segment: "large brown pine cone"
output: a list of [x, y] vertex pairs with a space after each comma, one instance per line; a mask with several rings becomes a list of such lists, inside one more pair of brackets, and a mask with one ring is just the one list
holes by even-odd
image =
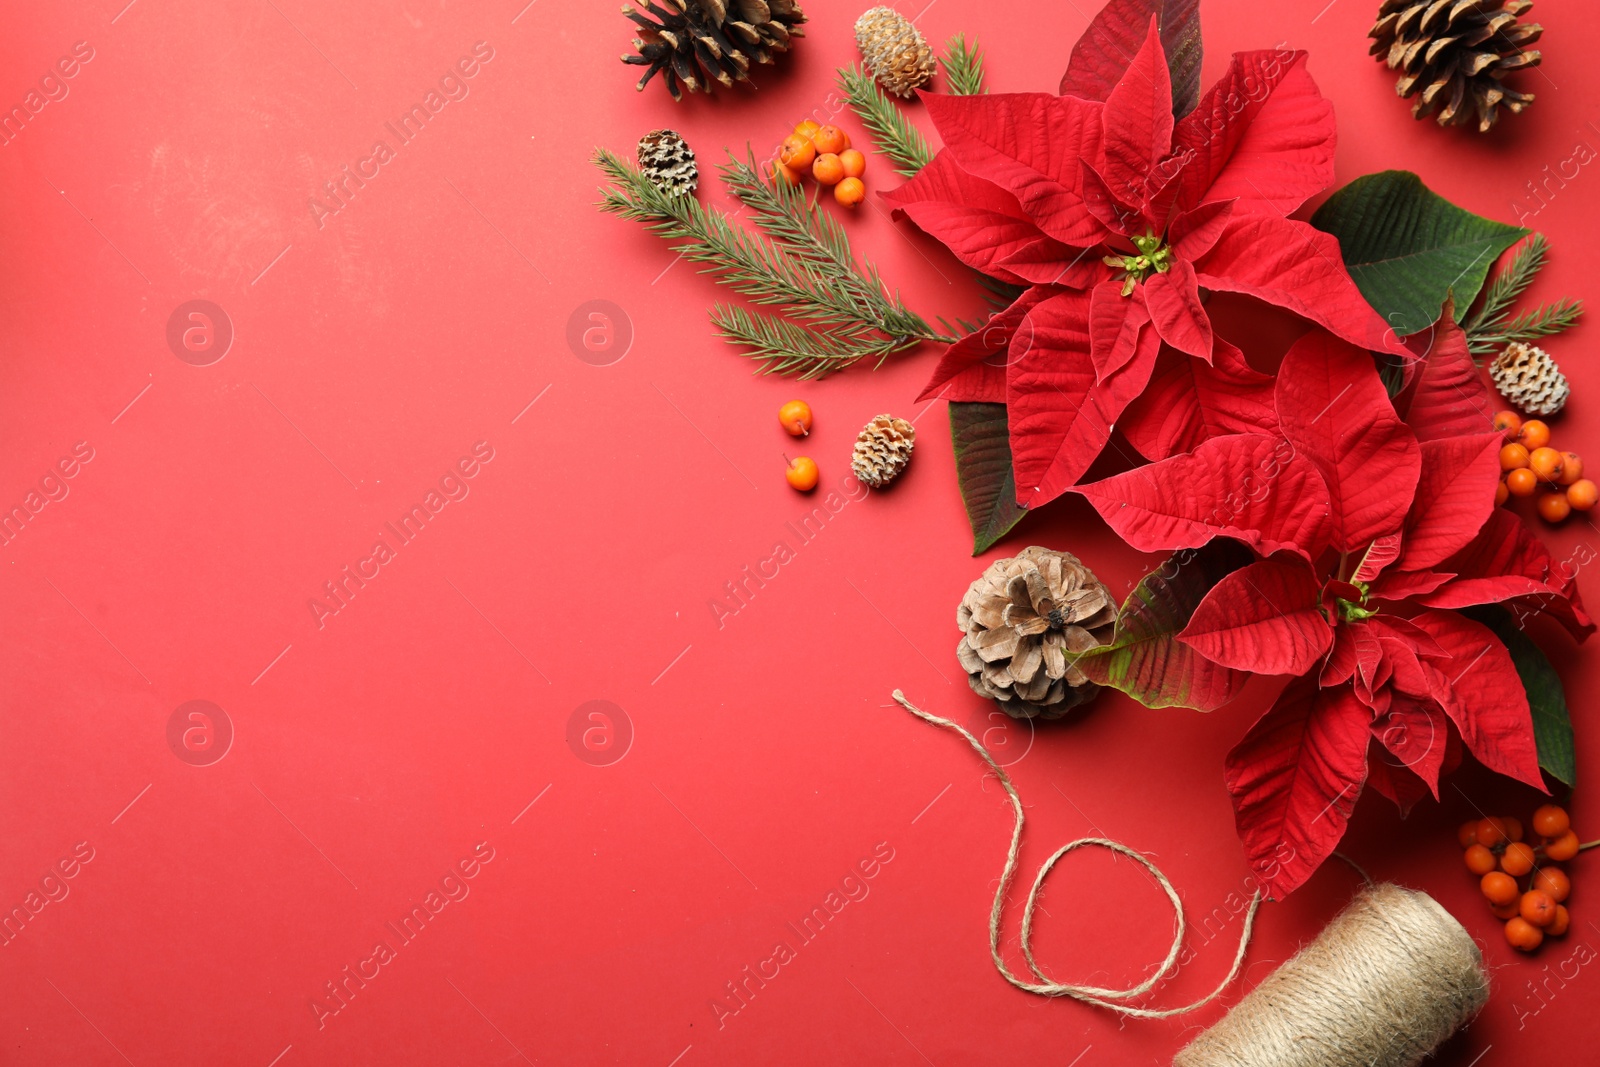
[[647, 0], [642, 12], [625, 3], [621, 11], [640, 28], [634, 42], [637, 54], [621, 56], [624, 63], [649, 67], [635, 86], [640, 91], [658, 71], [674, 99], [682, 99], [682, 89], [711, 92], [713, 81], [729, 87], [736, 81], [748, 81], [750, 64], [772, 64], [774, 54], [789, 50], [791, 39], [805, 36], [800, 24], [808, 21], [795, 0]]
[[1118, 611], [1110, 591], [1075, 556], [1034, 545], [1013, 558], [996, 561], [969, 588], [958, 609], [957, 621], [964, 633], [956, 652], [974, 691], [997, 701], [1003, 711], [1015, 718], [1056, 719], [1096, 696], [1100, 688], [1068, 661], [1068, 657], [1110, 641]]
[[1544, 32], [1539, 24], [1520, 24], [1517, 18], [1532, 7], [1531, 0], [1384, 0], [1376, 23], [1368, 33], [1374, 43], [1369, 51], [1401, 74], [1395, 89], [1402, 98], [1417, 96], [1412, 115], [1420, 120], [1437, 110], [1439, 125], [1462, 125], [1476, 119], [1480, 131], [1486, 132], [1496, 124], [1501, 109], [1517, 114], [1532, 103], [1534, 96], [1501, 84], [1505, 74], [1540, 64], [1541, 52], [1525, 50]]

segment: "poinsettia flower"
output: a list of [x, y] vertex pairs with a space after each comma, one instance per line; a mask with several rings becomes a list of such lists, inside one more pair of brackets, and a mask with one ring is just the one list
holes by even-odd
[[1076, 484], [1109, 440], [1112, 428], [1149, 385], [1163, 344], [1194, 362], [1159, 382], [1167, 403], [1137, 408], [1126, 434], [1150, 458], [1164, 458], [1216, 434], [1271, 430], [1260, 423], [1263, 376], [1249, 369], [1238, 349], [1216, 334], [1202, 301], [1207, 290], [1242, 293], [1294, 311], [1345, 340], [1372, 349], [1393, 348], [1395, 337], [1348, 277], [1336, 239], [1288, 216], [1332, 181], [1336, 131], [1333, 112], [1305, 69], [1305, 53], [1282, 50], [1239, 53], [1193, 111], [1174, 119], [1171, 78], [1154, 18], [1137, 53], [1103, 100], [1038, 93], [921, 96], [945, 146], [914, 179], [886, 196], [896, 209], [978, 271], [1026, 289], [1012, 306], [947, 350], [921, 396], [1006, 403], [1019, 504], [1040, 505]]
[[1595, 629], [1579, 601], [1573, 575], [1558, 565], [1518, 517], [1494, 504], [1502, 436], [1487, 429], [1488, 392], [1472, 363], [1464, 336], [1447, 313], [1410, 392], [1401, 396], [1410, 424], [1393, 407], [1369, 352], [1316, 330], [1286, 354], [1274, 390], [1278, 434], [1230, 435], [1209, 440], [1196, 450], [1079, 489], [1126, 540], [1146, 551], [1194, 548], [1220, 535], [1243, 541], [1265, 557], [1223, 576], [1199, 602], [1177, 640], [1218, 666], [1244, 672], [1295, 676], [1294, 680], [1228, 756], [1226, 777], [1241, 837], [1271, 896], [1282, 896], [1302, 883], [1337, 845], [1363, 786], [1370, 784], [1405, 809], [1425, 794], [1438, 795], [1439, 776], [1458, 763], [1461, 745], [1494, 771], [1543, 789], [1528, 698], [1507, 648], [1487, 626], [1455, 609], [1505, 603], [1526, 612], [1545, 611], [1582, 639]]

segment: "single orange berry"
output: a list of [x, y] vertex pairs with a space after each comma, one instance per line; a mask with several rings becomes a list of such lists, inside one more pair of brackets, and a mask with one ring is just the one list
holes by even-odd
[[1498, 413], [1493, 417], [1492, 424], [1494, 429], [1501, 432], [1507, 441], [1514, 440], [1522, 425], [1522, 419], [1515, 411], [1505, 410]]
[[1498, 817], [1487, 817], [1480, 820], [1478, 824], [1477, 835], [1478, 842], [1490, 848], [1498, 847], [1509, 840], [1505, 819]]
[[831, 153], [825, 153], [817, 156], [812, 165], [812, 175], [819, 184], [830, 186], [837, 184], [845, 177], [842, 164], [838, 155]]
[[1522, 444], [1513, 442], [1503, 446], [1499, 454], [1501, 469], [1507, 471], [1526, 468], [1529, 461], [1529, 449]]
[[1523, 422], [1515, 439], [1530, 451], [1548, 445], [1551, 435], [1548, 425], [1543, 421], [1535, 419]]
[[802, 172], [811, 165], [816, 155], [816, 150], [810, 139], [798, 134], [791, 134], [783, 143], [779, 153], [779, 160], [791, 169]]
[[1530, 888], [1548, 894], [1557, 904], [1567, 899], [1571, 891], [1571, 883], [1569, 877], [1558, 867], [1544, 867], [1536, 873], [1530, 884]]
[[1580, 850], [1580, 842], [1575, 832], [1570, 828], [1559, 837], [1547, 843], [1544, 847], [1546, 857], [1551, 860], [1561, 862], [1569, 861], [1577, 855]]
[[1575, 510], [1586, 512], [1594, 508], [1600, 500], [1600, 489], [1593, 480], [1585, 478], [1572, 483], [1566, 490], [1566, 495], [1569, 502]]
[[801, 400], [792, 400], [782, 405], [778, 416], [780, 424], [789, 435], [798, 437], [807, 435], [813, 423], [813, 414], [808, 404]]
[[1505, 927], [1505, 935], [1508, 943], [1520, 951], [1531, 952], [1539, 947], [1543, 939], [1543, 932], [1536, 926], [1519, 916], [1507, 920]]
[[1543, 931], [1548, 936], [1560, 937], [1566, 933], [1570, 924], [1570, 917], [1567, 907], [1557, 904], [1555, 917], [1549, 925]]
[[1483, 845], [1473, 844], [1467, 848], [1464, 854], [1464, 859], [1467, 867], [1472, 873], [1481, 876], [1496, 869], [1497, 861], [1494, 853]]
[[1565, 809], [1557, 805], [1543, 805], [1534, 812], [1531, 821], [1534, 832], [1542, 837], [1549, 838], [1561, 837], [1570, 827], [1570, 818]]
[[1502, 480], [1497, 483], [1495, 494], [1495, 507], [1503, 506], [1510, 499], [1510, 492], [1505, 482]]
[[1561, 485], [1570, 486], [1582, 477], [1584, 467], [1582, 458], [1576, 453], [1570, 451], [1562, 452], [1562, 469], [1558, 480]]
[[824, 154], [839, 154], [850, 147], [850, 141], [846, 134], [838, 127], [830, 124], [822, 126], [811, 136], [817, 151]]
[[865, 186], [859, 177], [844, 177], [834, 188], [833, 195], [836, 201], [843, 206], [853, 209], [865, 199]]
[[1458, 842], [1464, 849], [1478, 843], [1476, 835], [1478, 820], [1472, 820], [1461, 824], [1458, 828]]
[[794, 134], [810, 139], [821, 129], [821, 125], [813, 120], [807, 119], [796, 125], [793, 130]]
[[1522, 918], [1537, 927], [1547, 926], [1556, 916], [1556, 903], [1549, 894], [1538, 890], [1530, 890], [1522, 895], [1519, 902], [1519, 911]]
[[1492, 914], [1497, 918], [1503, 921], [1519, 917], [1519, 905], [1517, 901], [1513, 901], [1505, 905], [1492, 905], [1490, 909]]
[[[1506, 472], [1505, 483], [1508, 493], [1513, 496], [1526, 497], [1533, 496], [1538, 486], [1538, 479], [1532, 470], [1525, 467], [1521, 467]], [[1516, 448], [1521, 446], [1512, 445], [1507, 448]]]
[[1565, 494], [1560, 492], [1547, 493], [1538, 500], [1537, 508], [1542, 518], [1546, 521], [1553, 524], [1562, 522], [1570, 515], [1572, 508]]
[[1508, 874], [1498, 871], [1492, 871], [1483, 875], [1480, 881], [1480, 889], [1484, 896], [1491, 904], [1498, 905], [1511, 904], [1519, 898], [1518, 883]]
[[1508, 839], [1513, 842], [1521, 842], [1524, 838], [1524, 830], [1522, 822], [1514, 817], [1504, 817], [1502, 821], [1504, 822]]
[[816, 487], [819, 477], [819, 471], [816, 463], [808, 457], [802, 457], [788, 461], [785, 477], [789, 484], [798, 491], [807, 492]]
[[789, 167], [779, 160], [773, 160], [772, 165], [772, 178], [775, 185], [780, 182], [793, 186], [801, 184], [803, 177], [802, 173]]
[[1562, 472], [1562, 452], [1546, 446], [1533, 449], [1529, 454], [1529, 467], [1543, 482], [1555, 482]]
[[859, 178], [864, 173], [866, 166], [866, 157], [858, 150], [851, 148], [839, 153], [846, 177], [854, 177]]
[[1523, 842], [1514, 842], [1507, 845], [1499, 861], [1500, 869], [1514, 877], [1520, 877], [1529, 873], [1535, 865], [1536, 857], [1533, 848]]

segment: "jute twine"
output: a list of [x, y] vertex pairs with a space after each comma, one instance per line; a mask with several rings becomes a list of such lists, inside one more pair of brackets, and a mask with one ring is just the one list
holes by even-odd
[[1477, 1013], [1490, 992], [1479, 950], [1466, 930], [1430, 896], [1389, 884], [1366, 887], [1320, 935], [1260, 983], [1218, 1023], [1202, 1034], [1174, 1058], [1175, 1067], [1414, 1067]]
[[[1265, 979], [1218, 1023], [1189, 1044], [1174, 1061], [1174, 1067], [1413, 1067], [1479, 1011], [1488, 998], [1488, 983], [1478, 948], [1464, 928], [1431, 897], [1390, 884], [1369, 885], [1319, 936]], [[1022, 914], [1021, 949], [1036, 982], [1016, 975], [1000, 954], [1003, 906], [1017, 867], [1025, 818], [1022, 802], [1008, 775], [973, 734], [957, 723], [920, 710], [896, 689], [893, 698], [916, 717], [960, 734], [998, 778], [1013, 807], [1014, 829], [989, 918], [989, 952], [999, 974], [1015, 987], [1034, 994], [1068, 997], [1130, 1017], [1160, 1019], [1189, 1013], [1216, 1000], [1239, 974], [1262, 898], [1259, 890], [1251, 898], [1231, 968], [1218, 986], [1200, 1000], [1172, 1009], [1152, 1009], [1124, 1003], [1142, 996], [1174, 972], [1186, 929], [1185, 909], [1169, 880], [1148, 858], [1116, 841], [1086, 837], [1062, 846], [1040, 865]], [[1063, 855], [1090, 846], [1107, 849], [1143, 865], [1165, 892], [1174, 914], [1174, 937], [1166, 958], [1148, 979], [1125, 990], [1060, 983], [1044, 974], [1031, 949], [1033, 919], [1045, 879]]]

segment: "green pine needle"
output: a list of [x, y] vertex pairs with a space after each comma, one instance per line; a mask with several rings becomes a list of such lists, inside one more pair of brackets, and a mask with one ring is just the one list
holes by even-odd
[[975, 42], [969, 44], [963, 33], [958, 33], [947, 42], [945, 55], [940, 57], [939, 62], [944, 71], [950, 93], [956, 95], [979, 95], [985, 92], [984, 79], [983, 54]]
[[907, 178], [913, 177], [933, 159], [933, 152], [920, 132], [910, 123], [894, 100], [880, 88], [874, 78], [859, 66], [840, 68], [837, 74], [838, 87], [846, 101], [862, 123], [873, 135], [877, 150], [895, 163], [897, 172]]
[[1563, 299], [1508, 318], [1513, 304], [1530, 286], [1548, 258], [1549, 244], [1544, 235], [1535, 232], [1520, 246], [1509, 264], [1497, 274], [1485, 291], [1479, 306], [1464, 322], [1472, 355], [1483, 355], [1500, 349], [1513, 342], [1526, 342], [1560, 333], [1574, 325], [1583, 314], [1582, 300]]
[[723, 305], [712, 308], [712, 321], [727, 340], [748, 350], [764, 371], [820, 377], [864, 359], [878, 360], [927, 340], [950, 342], [897, 299], [887, 295], [875, 268], [858, 268], [841, 227], [807, 203], [800, 189], [769, 187], [760, 176], [752, 157], [748, 163], [731, 158], [721, 169], [726, 183], [749, 209], [760, 234], [735, 225], [727, 213], [704, 207], [694, 196], [666, 196], [634, 165], [602, 148], [593, 161], [613, 184], [602, 188], [600, 210], [643, 223], [691, 263], [755, 303], [774, 307], [787, 319]]

